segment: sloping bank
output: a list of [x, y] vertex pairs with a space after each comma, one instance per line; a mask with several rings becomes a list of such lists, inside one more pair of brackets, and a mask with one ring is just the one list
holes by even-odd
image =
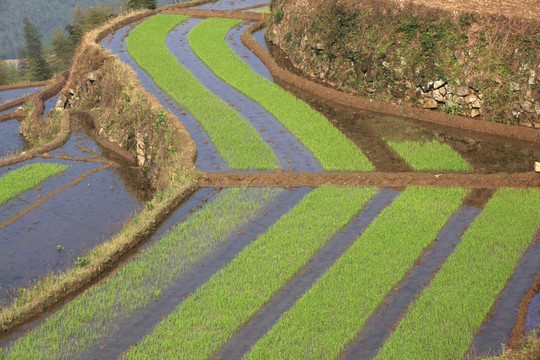
[[434, 9], [412, 4], [397, 6], [395, 0], [369, 1], [334, 0], [296, 1], [273, 0], [267, 36], [275, 44], [282, 49], [296, 67], [306, 75], [347, 91], [382, 102], [436, 110], [440, 112], [493, 121], [539, 127], [540, 120], [540, 24], [538, 20], [522, 19], [514, 16], [490, 15], [469, 12], [477, 9], [469, 8], [456, 14], [440, 9]]
[[136, 162], [143, 169], [154, 196], [139, 214], [125, 224], [121, 232], [105, 243], [92, 250], [86, 258], [86, 265], [72, 268], [58, 275], [48, 275], [26, 290], [10, 306], [0, 310], [0, 328], [4, 331], [10, 331], [37, 315], [54, 307], [56, 303], [80, 291], [112, 269], [129, 251], [147, 239], [165, 217], [198, 187], [194, 180], [197, 175], [194, 168], [196, 150], [192, 139], [175, 116], [164, 111], [157, 100], [141, 86], [132, 70], [97, 44], [106, 36], [127, 25], [153, 15], [156, 11], [133, 12], [113, 19], [102, 27], [85, 35], [76, 53], [67, 84], [61, 92], [65, 97], [67, 107], [72, 109], [62, 111], [63, 122], [67, 124], [52, 142], [56, 142], [69, 134], [69, 114], [75, 112], [85, 112], [91, 115], [98, 134], [120, 153]]

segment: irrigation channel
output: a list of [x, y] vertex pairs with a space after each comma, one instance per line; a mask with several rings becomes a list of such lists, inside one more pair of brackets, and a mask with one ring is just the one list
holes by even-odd
[[[74, 118], [71, 136], [63, 146], [29, 160], [8, 166], [0, 167], [0, 179], [32, 164], [56, 164], [66, 166], [66, 170], [42, 182], [32, 189], [0, 205], [0, 240], [2, 251], [0, 258], [2, 269], [0, 273], [0, 303], [9, 305], [13, 296], [37, 279], [50, 273], [64, 271], [94, 248], [117, 232], [124, 221], [137, 211], [146, 198], [140, 182], [140, 175], [115, 154], [97, 145], [92, 139], [91, 130]], [[2, 149], [7, 146], [2, 158], [24, 150], [26, 145], [19, 134], [19, 121], [11, 120], [0, 125], [0, 135]], [[56, 95], [44, 102], [44, 117], [55, 107]], [[27, 89], [9, 91], [19, 96], [25, 94]]]
[[[325, 358], [374, 359], [454, 358], [497, 354], [508, 340], [518, 318], [524, 318], [526, 332], [539, 327], [533, 314], [538, 307], [538, 296], [533, 297], [528, 315], [517, 309], [533, 284], [540, 261], [540, 192], [538, 186], [499, 188], [499, 179], [535, 175], [528, 173], [540, 155], [538, 144], [423, 122], [383, 116], [345, 107], [278, 79], [242, 42], [241, 36], [252, 24], [223, 20], [204, 20], [226, 10], [252, 11], [265, 5], [262, 0], [226, 0], [195, 7], [208, 13], [204, 16], [157, 15], [139, 24], [131, 24], [106, 37], [100, 44], [134, 69], [142, 85], [185, 125], [197, 145], [196, 167], [201, 171], [200, 189], [174, 211], [149, 240], [111, 274], [59, 308], [0, 341], [0, 358], [80, 359], [127, 358], [212, 358], [216, 359], [263, 358]], [[3, 258], [1, 286], [20, 283], [44, 273], [40, 263], [58, 272], [76, 261], [82, 247], [93, 248], [92, 237], [101, 241], [140, 204], [141, 197], [130, 186], [134, 174], [128, 175], [79, 128], [63, 147], [31, 161], [0, 169], [0, 177], [29, 163], [42, 162], [70, 165], [67, 170], [0, 207], [0, 223], [39, 200], [40, 196], [72, 183], [79, 176], [106, 166], [1, 230]], [[275, 157], [279, 168], [236, 168], [213, 129], [189, 102], [178, 103], [143, 69], [148, 61], [166, 61], [163, 57], [147, 60], [130, 54], [138, 26], [149, 32], [170, 28], [162, 38], [168, 54], [204, 86], [200, 103], [233, 110], [236, 123], [245, 122]], [[330, 123], [346, 136], [335, 141], [353, 145], [366, 160], [363, 174], [390, 181], [363, 187], [322, 185], [331, 177], [349, 179], [363, 175], [344, 168], [330, 173], [321, 152], [292, 122], [273, 108], [272, 99], [257, 98], [217, 67], [201, 44], [210, 44], [225, 63], [243, 62], [243, 75], [297, 107], [303, 106], [291, 93], [319, 112], [315, 121]], [[444, 178], [485, 179], [486, 183], [464, 188], [468, 183], [450, 179], [445, 187], [413, 186], [415, 177]], [[262, 30], [252, 36], [285, 69], [292, 67], [278, 49], [265, 42]], [[209, 24], [215, 29], [227, 29], [218, 38], [205, 39], [196, 31]], [[277, 84], [290, 92], [284, 95], [274, 88]], [[300, 185], [308, 179], [312, 187]]]

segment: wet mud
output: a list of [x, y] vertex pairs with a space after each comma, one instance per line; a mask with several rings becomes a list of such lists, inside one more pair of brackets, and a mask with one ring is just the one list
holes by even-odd
[[285, 192], [268, 208], [263, 210], [257, 220], [251, 222], [234, 234], [226, 245], [221, 246], [211, 255], [204, 259], [198, 267], [189, 270], [178, 279], [173, 286], [164, 291], [160, 299], [152, 303], [144, 310], [127, 319], [122, 320], [119, 325], [120, 330], [116, 334], [103, 338], [99, 345], [84, 354], [84, 359], [94, 359], [115, 358], [119, 356], [133, 344], [139, 342], [145, 336], [150, 333], [158, 322], [172, 312], [182, 301], [199, 287], [208, 281], [210, 277], [222, 268], [230, 261], [247, 245], [265, 231], [284, 214], [300, 201], [310, 191], [309, 187]]
[[404, 278], [401, 283], [394, 288], [367, 322], [363, 329], [340, 357], [348, 359], [371, 359], [375, 357], [380, 348], [398, 324], [400, 319], [405, 316], [407, 307], [414, 301], [415, 295], [420, 294], [444, 261], [453, 251], [455, 247], [461, 240], [461, 236], [469, 225], [482, 210], [466, 206], [462, 206], [450, 219], [446, 225], [437, 236], [437, 240], [427, 249], [421, 257], [421, 265], [415, 265]]
[[[520, 311], [520, 305], [526, 294], [532, 286], [539, 269], [537, 264], [540, 264], [540, 240], [539, 242], [540, 232], [517, 265], [512, 276], [499, 296], [491, 311], [474, 340], [469, 350], [469, 355], [476, 356], [500, 355], [502, 350], [501, 344], [508, 344], [510, 339], [511, 333], [516, 324], [516, 321], [527, 316]], [[525, 333], [517, 334], [520, 340]], [[538, 318], [536, 322], [538, 327]], [[517, 344], [509, 344], [514, 346]]]
[[246, 325], [237, 332], [222, 349], [216, 353], [212, 359], [232, 360], [241, 358], [243, 354], [247, 353], [255, 343], [267, 333], [279, 319], [282, 314], [290, 309], [295, 303], [335, 262], [347, 248], [351, 246], [357, 236], [365, 230], [384, 208], [390, 204], [400, 193], [394, 190], [387, 189], [378, 193], [341, 231], [312, 258], [307, 266], [303, 269], [279, 291], [279, 293], [275, 296], [248, 321]]
[[[212, 72], [192, 51], [188, 43], [188, 34], [191, 29], [203, 20], [197, 19], [190, 19], [179, 26], [167, 36], [167, 45], [169, 49], [186, 68], [196, 75], [200, 82], [222, 100], [237, 110], [258, 132], [261, 137], [272, 149], [280, 161], [280, 166], [286, 170], [313, 172], [321, 172], [322, 168], [310, 152], [288, 131], [284, 128], [282, 124], [257, 103], [242, 94], [235, 89], [225, 83]], [[226, 39], [234, 48], [241, 44], [239, 37], [241, 33], [235, 28], [236, 43], [230, 32]]]
[[531, 300], [528, 307], [528, 312], [525, 319], [525, 323], [524, 330], [527, 335], [533, 331], [534, 331], [539, 329], [540, 325], [540, 292], [538, 292]]

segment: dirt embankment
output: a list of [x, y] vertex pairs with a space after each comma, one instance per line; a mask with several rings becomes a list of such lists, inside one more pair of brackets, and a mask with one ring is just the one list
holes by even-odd
[[0, 324], [4, 330], [11, 331], [45, 311], [49, 310], [65, 299], [102, 278], [140, 244], [147, 239], [159, 225], [183, 200], [191, 195], [199, 186], [192, 180], [197, 176], [194, 166], [196, 151], [194, 143], [186, 130], [174, 115], [165, 111], [157, 100], [142, 87], [131, 69], [98, 45], [99, 41], [109, 34], [119, 29], [156, 13], [151, 11], [133, 13], [114, 19], [103, 27], [85, 35], [76, 53], [67, 83], [60, 93], [65, 96], [67, 109], [59, 113], [61, 117], [61, 130], [49, 144], [16, 157], [0, 161], [0, 166], [16, 163], [45, 153], [61, 145], [70, 135], [70, 117], [73, 112], [89, 115], [97, 137], [108, 141], [109, 148], [116, 146], [118, 154], [126, 150], [144, 171], [151, 185], [159, 196], [155, 196], [135, 218], [127, 222], [120, 233], [105, 243], [97, 247], [87, 256], [88, 264], [82, 267], [75, 267], [60, 275], [48, 274], [20, 295], [11, 306], [0, 310]]
[[476, 11], [474, 7], [461, 7], [459, 13], [449, 6], [458, 0], [446, 2], [448, 11], [411, 3], [389, 0], [356, 2], [348, 0], [314, 1], [294, 1], [273, 0], [272, 5], [273, 12], [267, 34], [268, 38], [282, 49], [296, 67], [309, 77], [348, 92], [384, 102], [428, 109], [444, 113], [532, 127], [540, 127], [540, 21], [536, 19], [519, 18], [505, 11], [505, 15], [463, 11]]

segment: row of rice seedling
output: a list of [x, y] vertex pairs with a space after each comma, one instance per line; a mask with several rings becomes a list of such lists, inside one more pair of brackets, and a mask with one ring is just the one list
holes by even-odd
[[472, 166], [448, 145], [435, 140], [426, 142], [412, 141], [387, 141], [388, 145], [393, 149], [408, 163], [417, 171], [448, 171], [465, 172], [472, 171]]
[[302, 101], [272, 82], [257, 74], [235, 54], [225, 41], [225, 36], [230, 29], [239, 24], [241, 20], [212, 18], [204, 21], [195, 27], [189, 34], [189, 43], [195, 53], [223, 80], [260, 104], [275, 117], [310, 150], [326, 171], [373, 171], [374, 167], [356, 145], [336, 128], [321, 114]]
[[142, 69], [149, 73], [157, 85], [181, 106], [186, 108], [201, 124], [211, 138], [216, 147], [231, 169], [239, 170], [260, 169], [258, 170], [275, 169], [279, 167], [279, 161], [271, 149], [261, 138], [255, 129], [236, 111], [205, 88], [185, 67], [178, 63], [174, 56], [168, 51], [165, 41], [167, 34], [188, 17], [175, 15], [158, 15], [145, 21], [132, 31], [126, 43], [127, 50]]
[[214, 353], [276, 293], [291, 278], [306, 265], [310, 258], [342, 228], [363, 206], [377, 191], [373, 188], [360, 188], [323, 186], [310, 193], [296, 206], [246, 248], [230, 263], [201, 287], [173, 313], [156, 327], [152, 333], [126, 354], [126, 359], [174, 358], [181, 354], [183, 359], [206, 359]]
[[66, 165], [47, 163], [33, 163], [12, 171], [1, 177], [0, 178], [0, 205], [5, 203], [15, 197], [39, 184], [47, 179], [64, 171], [69, 167]]
[[477, 331], [488, 314], [495, 300], [512, 274], [518, 262], [533, 239], [540, 225], [540, 190], [501, 189], [497, 191], [464, 235], [460, 244], [416, 302], [410, 307], [406, 317], [399, 325], [378, 355], [376, 359], [455, 359], [464, 357]]
[[118, 331], [119, 324], [162, 295], [182, 274], [198, 265], [202, 259], [229, 240], [231, 235], [249, 222], [253, 220], [282, 193], [284, 189], [274, 188], [230, 188], [219, 193], [216, 198], [177, 226], [99, 286], [94, 287], [64, 307], [29, 334], [17, 341], [5, 350], [5, 357], [12, 359], [70, 359], [77, 358], [92, 345], [96, 345], [100, 339]]
[[354, 339], [383, 300], [401, 280], [426, 248], [434, 241], [439, 231], [458, 208], [468, 191], [458, 188], [431, 188], [409, 187], [387, 208], [383, 210], [367, 229], [339, 259], [288, 312], [284, 313], [278, 323], [252, 349], [246, 358], [251, 359], [336, 359], [348, 343]]

